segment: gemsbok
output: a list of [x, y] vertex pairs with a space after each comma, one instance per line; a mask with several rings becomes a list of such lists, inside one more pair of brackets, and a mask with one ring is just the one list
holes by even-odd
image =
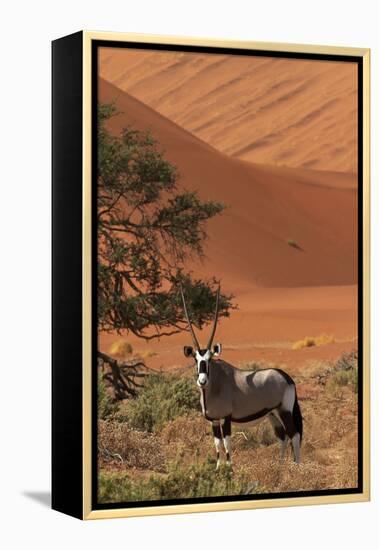
[[184, 311], [189, 330], [192, 336], [194, 347], [184, 346], [184, 357], [191, 357], [195, 360], [197, 368], [197, 384], [200, 389], [200, 400], [203, 416], [212, 423], [212, 427], [217, 456], [217, 469], [220, 464], [221, 439], [223, 440], [227, 464], [231, 465], [231, 423], [261, 422], [266, 416], [271, 423], [275, 433], [281, 444], [280, 459], [284, 459], [288, 443], [291, 441], [295, 463], [300, 463], [300, 449], [302, 437], [302, 417], [297, 397], [295, 382], [287, 373], [280, 369], [273, 368], [261, 369], [253, 371], [239, 369], [220, 359], [214, 359], [221, 354], [221, 344], [217, 343], [212, 347], [217, 325], [219, 309], [220, 286], [217, 292], [215, 313], [212, 331], [206, 348], [201, 348], [195, 334], [188, 312], [182, 287], [180, 288]]

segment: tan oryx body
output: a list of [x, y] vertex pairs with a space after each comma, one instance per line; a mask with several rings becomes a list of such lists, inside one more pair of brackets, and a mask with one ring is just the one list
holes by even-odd
[[219, 296], [219, 290], [217, 294], [215, 319], [212, 332], [207, 348], [201, 349], [189, 319], [183, 292], [182, 296], [184, 308], [189, 328], [193, 338], [195, 349], [186, 345], [184, 349], [185, 357], [192, 357], [196, 360], [198, 378], [197, 383], [200, 389], [200, 399], [203, 415], [212, 424], [217, 456], [217, 466], [219, 465], [221, 442], [223, 439], [227, 461], [230, 462], [231, 447], [230, 443], [231, 431], [231, 423], [259, 422], [268, 416], [277, 437], [281, 440], [281, 458], [284, 458], [287, 443], [291, 441], [295, 461], [300, 463], [300, 449], [302, 434], [302, 417], [297, 398], [295, 383], [290, 376], [280, 369], [264, 369], [252, 371], [238, 369], [223, 360], [213, 358], [221, 353], [221, 345], [217, 344], [212, 348], [213, 340], [217, 324]]

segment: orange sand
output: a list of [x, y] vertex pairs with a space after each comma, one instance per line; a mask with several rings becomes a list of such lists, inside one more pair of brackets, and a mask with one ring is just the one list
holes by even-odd
[[[311, 359], [330, 360], [356, 345], [357, 325], [357, 182], [354, 174], [328, 171], [313, 171], [296, 168], [272, 167], [227, 156], [139, 101], [104, 80], [100, 80], [99, 91], [101, 103], [115, 101], [121, 113], [109, 123], [110, 131], [117, 133], [128, 124], [140, 130], [150, 130], [165, 151], [165, 156], [178, 167], [180, 174], [180, 187], [197, 190], [202, 198], [222, 201], [227, 207], [226, 211], [207, 225], [208, 239], [203, 263], [193, 261], [189, 267], [199, 276], [220, 278], [223, 291], [234, 294], [239, 310], [231, 312], [231, 318], [221, 320], [215, 339], [224, 345], [223, 357], [235, 364], [246, 361], [261, 360], [299, 365]], [[152, 368], [175, 368], [189, 363], [182, 355], [182, 345], [191, 343], [189, 336], [184, 333], [148, 343], [124, 334], [138, 352], [151, 351], [157, 354], [146, 360]], [[295, 351], [291, 349], [293, 341], [322, 333], [333, 334], [337, 342], [326, 346]], [[100, 334], [100, 349], [107, 351], [111, 343], [121, 336]], [[290, 238], [298, 244], [297, 248], [289, 245]]]
[[102, 48], [100, 52], [99, 75], [229, 156], [265, 164], [347, 172], [357, 172], [357, 65], [350, 63], [265, 57], [230, 56], [126, 49]]

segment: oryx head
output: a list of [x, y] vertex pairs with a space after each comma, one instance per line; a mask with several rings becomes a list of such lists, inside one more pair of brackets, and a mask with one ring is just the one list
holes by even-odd
[[197, 339], [189, 317], [184, 296], [182, 287], [180, 287], [184, 310], [188, 326], [192, 336], [194, 347], [190, 346], [184, 346], [184, 355], [187, 357], [192, 357], [195, 359], [197, 367], [197, 383], [199, 387], [205, 387], [209, 381], [209, 365], [212, 358], [214, 356], [220, 355], [221, 351], [221, 344], [217, 343], [212, 347], [214, 337], [217, 325], [219, 310], [220, 287], [218, 288], [216, 298], [216, 304], [214, 320], [212, 331], [206, 349], [201, 348]]

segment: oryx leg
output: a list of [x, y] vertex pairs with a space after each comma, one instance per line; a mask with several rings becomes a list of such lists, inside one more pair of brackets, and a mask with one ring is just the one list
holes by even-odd
[[229, 416], [222, 421], [221, 422], [221, 431], [222, 433], [224, 446], [226, 454], [226, 461], [227, 465], [231, 466], [231, 420]]
[[270, 422], [274, 430], [276, 436], [280, 441], [281, 445], [280, 454], [280, 460], [283, 461], [285, 457], [289, 439], [286, 433], [286, 431], [279, 417], [272, 413], [268, 415], [268, 417]]
[[216, 469], [218, 469], [220, 465], [220, 456], [221, 442], [222, 436], [221, 432], [220, 423], [219, 421], [212, 421], [212, 429], [214, 438], [214, 442], [216, 450], [216, 454], [217, 462]]
[[300, 444], [301, 438], [296, 428], [293, 416], [293, 412], [296, 396], [295, 386], [292, 384], [286, 388], [281, 405], [277, 411], [288, 437], [291, 441], [295, 462], [300, 464]]

